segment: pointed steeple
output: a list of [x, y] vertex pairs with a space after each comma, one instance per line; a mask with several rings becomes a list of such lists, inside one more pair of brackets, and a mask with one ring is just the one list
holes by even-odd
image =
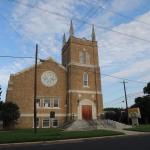
[[92, 41], [95, 41], [96, 39], [94, 27], [94, 25], [92, 25], [92, 33], [91, 38], [92, 36]]
[[69, 33], [71, 35], [69, 36], [74, 36], [74, 30], [72, 20], [71, 20]]
[[62, 43], [62, 48], [66, 43], [66, 37], [64, 32]]

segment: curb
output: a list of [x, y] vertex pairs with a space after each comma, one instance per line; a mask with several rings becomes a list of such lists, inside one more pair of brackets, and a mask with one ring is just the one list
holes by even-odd
[[81, 142], [91, 140], [106, 139], [121, 137], [128, 136], [126, 135], [116, 135], [114, 136], [110, 136], [96, 137], [84, 138], [70, 139], [59, 140], [49, 141], [42, 141], [28, 142], [13, 143], [8, 143], [0, 144], [0, 148], [5, 147], [15, 146], [28, 145], [43, 144], [59, 144], [72, 143]]
[[48, 141], [42, 141], [28, 142], [12, 143], [8, 143], [0, 144], [0, 149], [2, 148], [6, 148], [12, 146], [10, 147], [14, 146], [12, 147], [17, 147], [25, 145], [27, 146], [28, 145], [42, 144], [40, 145], [48, 144], [52, 145], [56, 144], [60, 144], [73, 143], [83, 142], [86, 141], [93, 140], [108, 139], [123, 137], [136, 136], [150, 135], [150, 133], [141, 134], [139, 133], [140, 134], [129, 135], [125, 134], [121, 135], [108, 136], [98, 137], [93, 137], [85, 138], [69, 139], [60, 140]]
[[127, 135], [126, 134], [122, 135], [109, 136], [97, 137], [84, 138], [72, 139], [59, 140], [51, 141], [42, 141], [28, 142], [12, 143], [10, 143], [0, 144], [0, 149], [4, 147], [8, 147], [12, 146], [10, 147], [15, 146], [28, 145], [43, 144], [60, 144], [73, 143], [82, 142], [92, 140], [107, 139], [122, 137], [134, 136], [138, 136], [136, 135]]

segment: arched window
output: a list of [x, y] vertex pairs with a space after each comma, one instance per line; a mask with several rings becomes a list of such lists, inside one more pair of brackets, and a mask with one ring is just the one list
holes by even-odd
[[83, 77], [83, 85], [84, 87], [88, 87], [88, 73], [84, 72]]
[[90, 64], [90, 56], [88, 52], [86, 51], [80, 51], [79, 56], [80, 64]]
[[85, 56], [84, 51], [80, 51], [80, 57], [79, 55], [80, 59], [80, 64], [84, 64], [85, 62]]

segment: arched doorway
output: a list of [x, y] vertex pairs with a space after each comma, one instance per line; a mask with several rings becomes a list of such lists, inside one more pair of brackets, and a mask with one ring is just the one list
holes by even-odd
[[84, 99], [80, 101], [78, 107], [78, 119], [80, 120], [85, 119], [86, 120], [97, 119], [96, 116], [96, 107], [94, 102], [90, 100], [86, 99]]
[[82, 119], [87, 120], [92, 120], [92, 105], [82, 105]]

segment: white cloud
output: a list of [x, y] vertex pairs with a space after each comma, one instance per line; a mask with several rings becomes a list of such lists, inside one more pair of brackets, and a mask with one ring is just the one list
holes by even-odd
[[[32, 5], [31, 0], [26, 0], [22, 1], [18, 1], [12, 11], [12, 16], [10, 16], [14, 18], [14, 23], [15, 27], [23, 36], [26, 41], [33, 45], [39, 42], [40, 54], [41, 57], [56, 56], [61, 55], [61, 33], [68, 31], [69, 25], [70, 20], [65, 18], [54, 15], [55, 13], [63, 16], [67, 16], [67, 18], [74, 18], [73, 16], [81, 18], [87, 17], [86, 14], [91, 8], [96, 9], [99, 5], [104, 4], [103, 1], [95, 0], [95, 3], [93, 3], [89, 0], [82, 0], [84, 1], [76, 0], [62, 0], [58, 2], [57, 0], [53, 0], [35, 1], [33, 9], [25, 5]], [[109, 74], [113, 74], [120, 77], [133, 77], [139, 74], [139, 80], [147, 80], [150, 73], [150, 69], [148, 65], [150, 52], [149, 50], [150, 46], [150, 43], [126, 37], [110, 31], [105, 31], [105, 30], [96, 28], [96, 34], [99, 45], [100, 53], [100, 61], [103, 71]], [[99, 13], [93, 14], [95, 16], [88, 19], [90, 23], [100, 24], [104, 26], [113, 27], [113, 30], [115, 30], [149, 40], [150, 30], [149, 26], [144, 25], [137, 22], [133, 20], [129, 20], [130, 22], [123, 23], [119, 25], [115, 26], [114, 21], [116, 15], [106, 10], [98, 10]], [[105, 2], [105, 6], [109, 11], [109, 8], [121, 13], [125, 13], [130, 12], [134, 10], [139, 7], [143, 0], [125, 0], [123, 1], [117, 0]], [[4, 85], [6, 85], [10, 71], [17, 71], [25, 67], [24, 62], [20, 61], [4, 67], [0, 71], [1, 71], [0, 78]], [[82, 37], [89, 37], [91, 34], [91, 27], [85, 24], [85, 28], [78, 34]], [[138, 17], [137, 19], [145, 21], [150, 24], [150, 12], [148, 12], [143, 15]], [[24, 53], [28, 55], [32, 52], [28, 45], [23, 47]], [[74, 24], [78, 25], [83, 24], [78, 20], [74, 20]]]
[[[113, 74], [113, 76], [119, 77], [122, 78], [135, 77], [139, 76], [138, 77], [142, 74], [149, 74], [150, 70], [150, 64], [149, 66], [150, 62], [150, 59], [146, 60], [145, 60], [138, 62], [134, 63], [130, 66], [128, 66], [128, 67], [124, 69], [119, 72]], [[142, 79], [145, 81], [146, 81], [146, 79]], [[148, 83], [148, 80], [147, 81]]]

